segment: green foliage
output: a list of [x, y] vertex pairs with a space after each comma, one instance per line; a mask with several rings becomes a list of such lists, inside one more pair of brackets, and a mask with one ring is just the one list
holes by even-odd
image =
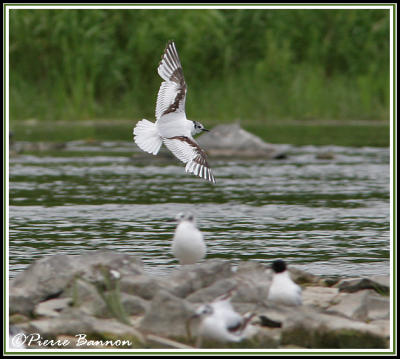
[[98, 292], [102, 298], [111, 314], [119, 321], [122, 323], [129, 325], [131, 324], [128, 316], [121, 301], [121, 294], [119, 278], [113, 278], [112, 274], [110, 269], [104, 266], [99, 266], [98, 269], [102, 274], [105, 282], [95, 283]]
[[[268, 123], [261, 121], [248, 120], [240, 122], [243, 128], [255, 134], [264, 140], [271, 143], [286, 143], [296, 145], [329, 145], [352, 146], [367, 146], [386, 147], [390, 146], [390, 127], [384, 123], [368, 122], [358, 123], [320, 123], [316, 122], [308, 123], [289, 122], [277, 123]], [[12, 141], [42, 141], [65, 142], [73, 140], [102, 141], [132, 141], [132, 130], [135, 124], [134, 120], [130, 121], [124, 120], [112, 120], [76, 121], [71, 123], [70, 121], [40, 121], [22, 120], [13, 122], [11, 128], [13, 132]], [[59, 156], [64, 153], [69, 156], [71, 152], [65, 152], [54, 149], [55, 155]], [[204, 119], [207, 125], [212, 123], [212, 119]]]
[[327, 119], [388, 120], [389, 88], [389, 10], [217, 10], [114, 10], [72, 10], [14, 9], [10, 13], [10, 119], [34, 118], [52, 120], [67, 120], [97, 118], [153, 118], [156, 97], [161, 79], [155, 71], [167, 40], [175, 39], [189, 87], [187, 103], [189, 117], [198, 119], [206, 118], [215, 123], [235, 119], [252, 119], [273, 121], [282, 119], [307, 120], [312, 119], [323, 120]]

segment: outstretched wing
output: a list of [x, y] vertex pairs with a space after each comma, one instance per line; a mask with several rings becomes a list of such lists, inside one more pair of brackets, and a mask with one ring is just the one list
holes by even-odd
[[187, 87], [185, 81], [181, 64], [174, 42], [169, 41], [167, 45], [157, 70], [159, 74], [164, 80], [160, 87], [158, 94], [156, 106], [156, 120], [169, 113], [178, 112], [185, 112], [185, 104]]
[[213, 183], [216, 183], [214, 177], [208, 164], [206, 154], [197, 143], [197, 142], [190, 138], [185, 136], [174, 136], [176, 137], [166, 138], [163, 139], [164, 143], [169, 150], [180, 160], [186, 164], [185, 171], [193, 174]]

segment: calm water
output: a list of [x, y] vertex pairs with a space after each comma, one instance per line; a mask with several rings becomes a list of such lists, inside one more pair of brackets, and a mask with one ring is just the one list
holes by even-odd
[[[175, 160], [160, 161], [151, 155], [145, 156], [140, 160], [133, 160], [131, 154], [134, 146], [131, 142], [107, 143], [101, 145], [73, 142], [66, 149], [55, 154], [50, 152], [39, 155], [19, 155], [10, 158], [10, 211], [9, 215], [10, 261], [10, 277], [14, 276], [35, 259], [54, 254], [81, 254], [101, 248], [116, 250], [141, 257], [149, 274], [164, 274], [178, 264], [169, 250], [175, 224], [166, 221], [181, 211], [191, 210], [198, 218], [198, 224], [205, 236], [208, 249], [207, 258], [223, 258], [236, 262], [240, 260], [254, 260], [268, 263], [276, 258], [282, 258], [299, 268], [323, 275], [360, 276], [389, 274], [390, 210], [390, 181], [389, 150], [385, 148], [308, 147], [289, 147], [289, 157], [282, 160], [211, 160], [217, 182], [214, 186], [184, 172], [182, 166]], [[316, 154], [328, 151], [334, 153], [334, 159], [318, 159]]]

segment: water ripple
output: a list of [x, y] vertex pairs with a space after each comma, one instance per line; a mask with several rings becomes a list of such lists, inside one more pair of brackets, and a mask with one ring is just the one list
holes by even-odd
[[[307, 146], [290, 148], [289, 157], [283, 160], [220, 160], [212, 162], [218, 184], [214, 186], [185, 174], [181, 165], [174, 161], [152, 163], [150, 154], [147, 165], [119, 153], [130, 149], [132, 144], [108, 143], [102, 147], [77, 142], [70, 145], [63, 156], [44, 156], [24, 155], [10, 159], [10, 214], [9, 219], [10, 275], [14, 276], [36, 258], [54, 254], [80, 254], [100, 248], [112, 249], [142, 257], [147, 271], [161, 275], [178, 265], [169, 248], [175, 226], [167, 221], [178, 212], [190, 210], [197, 215], [199, 226], [204, 233], [208, 248], [208, 258], [224, 258], [236, 263], [240, 260], [254, 260], [268, 263], [278, 257], [283, 258], [299, 267], [316, 273], [347, 276], [379, 274], [388, 274], [390, 231], [389, 150], [376, 148], [351, 148], [332, 146], [321, 147]], [[316, 155], [325, 151], [335, 153], [332, 160], [318, 159]], [[86, 151], [87, 155], [77, 157], [73, 151]], [[104, 156], [105, 149], [111, 153]]]

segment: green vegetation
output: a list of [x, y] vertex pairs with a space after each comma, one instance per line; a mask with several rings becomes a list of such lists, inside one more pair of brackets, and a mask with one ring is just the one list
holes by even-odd
[[[389, 10], [217, 10], [65, 10], [16, 10], [10, 11], [10, 121], [25, 119], [49, 120], [125, 119], [154, 118], [155, 100], [161, 80], [156, 71], [159, 59], [167, 41], [175, 39], [189, 87], [187, 103], [188, 116], [193, 119], [204, 120], [210, 125], [238, 120], [250, 129], [270, 124], [265, 130], [277, 134], [276, 141], [266, 134], [264, 138], [272, 142], [281, 142], [277, 124], [284, 125], [289, 121], [300, 124], [309, 120], [319, 124], [327, 122], [369, 121], [383, 123], [386, 132], [389, 118]], [[318, 141], [319, 131], [311, 136]], [[295, 137], [300, 136], [292, 126]]]
[[[296, 145], [319, 145], [364, 146], [389, 147], [390, 143], [389, 124], [372, 122], [354, 123], [317, 123], [289, 122], [279, 123], [256, 121], [242, 121], [241, 125], [247, 130], [259, 136], [264, 140], [270, 143], [286, 143]], [[133, 139], [132, 131], [137, 119], [127, 120], [117, 120], [76, 121], [36, 121], [32, 120], [22, 121], [13, 121], [10, 126], [13, 133], [12, 139], [18, 141], [41, 141], [64, 142], [73, 140], [102, 141], [129, 141]], [[204, 124], [211, 129], [213, 124], [211, 119], [205, 119]], [[63, 152], [57, 151], [59, 155]]]
[[[112, 270], [105, 266], [99, 266], [99, 270], [102, 274], [104, 279], [104, 283], [95, 283], [98, 292], [101, 297], [106, 305], [111, 314], [119, 321], [124, 324], [131, 325], [128, 315], [122, 303], [121, 298], [121, 294], [119, 278], [114, 278], [111, 272]], [[114, 271], [116, 272], [120, 275], [118, 271]]]

